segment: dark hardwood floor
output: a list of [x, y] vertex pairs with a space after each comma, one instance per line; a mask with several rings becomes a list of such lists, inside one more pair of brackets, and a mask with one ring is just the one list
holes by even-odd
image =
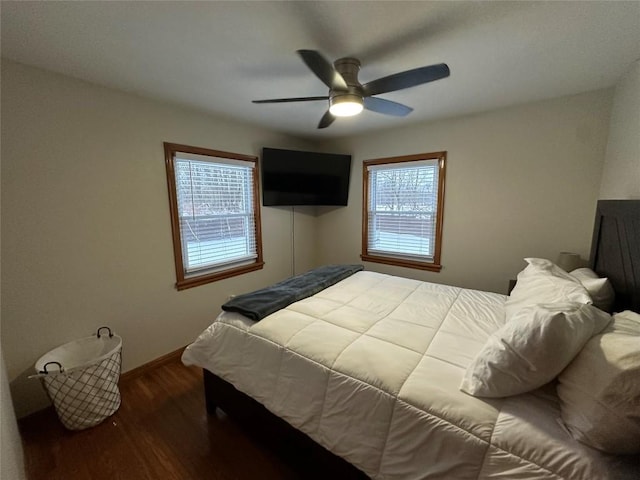
[[[201, 369], [183, 366], [176, 358], [138, 376], [121, 382], [122, 405], [118, 412], [98, 426], [79, 432], [68, 431], [59, 422], [52, 408], [20, 420], [20, 429], [23, 437], [26, 468], [29, 479], [65, 480], [138, 479], [186, 480], [211, 479], [280, 479], [309, 478], [309, 471], [305, 472], [304, 460], [289, 458], [260, 438], [242, 429], [220, 410], [214, 415], [207, 415], [204, 403]], [[317, 471], [310, 464], [310, 471]]]

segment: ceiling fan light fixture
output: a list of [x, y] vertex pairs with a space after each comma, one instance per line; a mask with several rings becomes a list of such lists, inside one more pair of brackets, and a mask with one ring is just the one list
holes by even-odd
[[354, 94], [341, 94], [330, 97], [330, 106], [329, 110], [332, 115], [339, 117], [344, 117], [353, 116], [361, 113], [364, 107], [362, 97]]

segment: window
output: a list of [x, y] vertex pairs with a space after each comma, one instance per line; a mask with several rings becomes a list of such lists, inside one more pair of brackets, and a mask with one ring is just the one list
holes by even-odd
[[260, 269], [263, 265], [261, 239], [260, 215], [258, 197], [257, 158], [249, 156], [194, 147], [164, 143], [177, 280], [176, 287], [180, 290]]
[[378, 159], [363, 162], [363, 217], [362, 260], [367, 261], [434, 271], [441, 271], [440, 256], [443, 216], [445, 170], [446, 151], [408, 156]]

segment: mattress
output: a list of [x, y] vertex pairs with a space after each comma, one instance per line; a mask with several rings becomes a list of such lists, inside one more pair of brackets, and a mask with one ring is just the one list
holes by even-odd
[[559, 405], [553, 385], [522, 395], [499, 399], [480, 399], [458, 390], [464, 371], [490, 335], [505, 322], [504, 305], [506, 296], [363, 271], [254, 323], [238, 313], [224, 312], [186, 349], [182, 357], [184, 364], [200, 366], [223, 378], [329, 450], [348, 461], [374, 479], [611, 479], [636, 478], [624, 461], [589, 448], [573, 440], [560, 419]]

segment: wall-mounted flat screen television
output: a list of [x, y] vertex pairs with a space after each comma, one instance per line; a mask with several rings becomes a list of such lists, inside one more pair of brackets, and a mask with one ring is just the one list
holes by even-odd
[[351, 155], [321, 153], [270, 148], [263, 148], [261, 164], [263, 202], [263, 206], [283, 206], [310, 205], [347, 206], [351, 160]]

